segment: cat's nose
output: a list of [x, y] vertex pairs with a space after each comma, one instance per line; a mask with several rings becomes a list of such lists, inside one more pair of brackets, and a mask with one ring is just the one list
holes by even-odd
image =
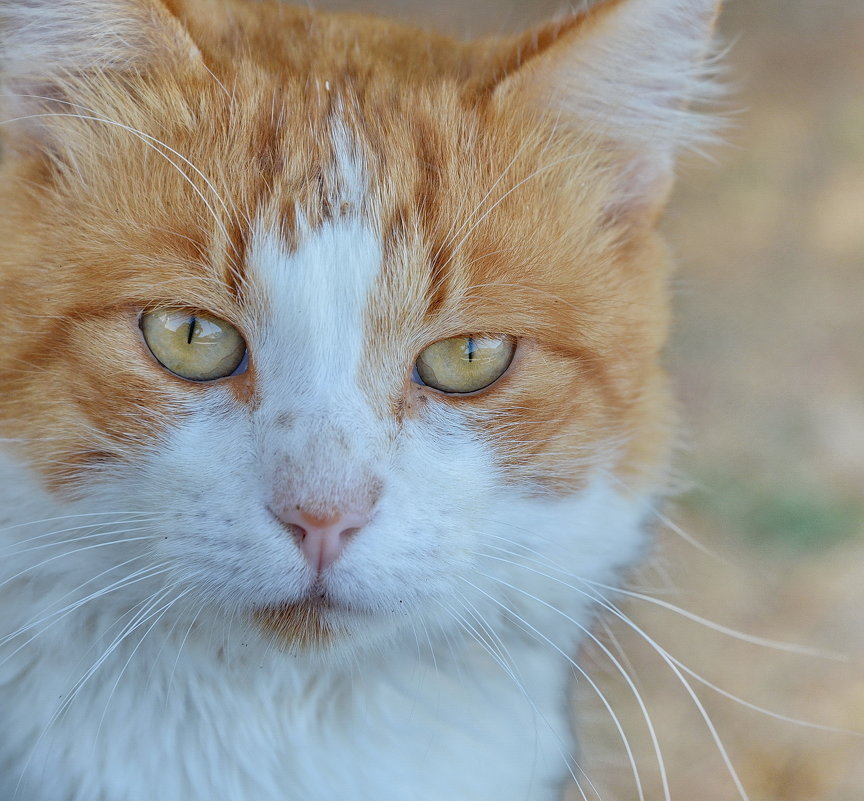
[[313, 570], [320, 574], [339, 558], [348, 540], [370, 521], [372, 510], [342, 510], [324, 514], [317, 514], [296, 505], [290, 505], [273, 513], [292, 534], [298, 546]]

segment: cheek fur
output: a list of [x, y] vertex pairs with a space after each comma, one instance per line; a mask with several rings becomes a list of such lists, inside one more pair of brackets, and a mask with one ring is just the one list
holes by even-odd
[[255, 374], [213, 384], [198, 384], [173, 377], [156, 362], [144, 343], [137, 325], [137, 312], [121, 310], [115, 313], [105, 310], [97, 314], [75, 316], [35, 336], [29, 352], [20, 359], [35, 369], [19, 370], [14, 382], [14, 428], [29, 459], [42, 469], [54, 487], [74, 485], [94, 466], [133, 465], [155, 446], [167, 429], [178, 425], [199, 407], [221, 402], [242, 416]]

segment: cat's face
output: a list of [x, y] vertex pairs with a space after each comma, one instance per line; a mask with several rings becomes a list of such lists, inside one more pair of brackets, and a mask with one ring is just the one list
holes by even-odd
[[[224, 30], [193, 2], [174, 4], [182, 23], [153, 3], [104, 3], [139, 10], [134, 53], [117, 16], [117, 36], [75, 71], [17, 67], [17, 108], [37, 117], [10, 133], [2, 191], [4, 387], [3, 426], [58, 503], [121, 515], [149, 514], [145, 535], [124, 545], [124, 559], [145, 553], [187, 597], [188, 607], [230, 610], [293, 645], [364, 639], [452, 618], [452, 607], [503, 597], [507, 584], [526, 584], [523, 565], [539, 557], [595, 579], [632, 558], [640, 545], [633, 522], [663, 480], [669, 415], [658, 357], [666, 331], [666, 257], [652, 227], [666, 194], [673, 137], [655, 152], [637, 135], [615, 138], [596, 102], [597, 88], [578, 89], [562, 122], [560, 61], [601, 46], [598, 37], [615, 33], [616, 5], [534, 37], [464, 46], [381, 23], [325, 17], [264, 4], [240, 5]], [[645, 123], [657, 138], [671, 123], [661, 117], [663, 101]], [[116, 558], [102, 549], [92, 555], [92, 570]]]

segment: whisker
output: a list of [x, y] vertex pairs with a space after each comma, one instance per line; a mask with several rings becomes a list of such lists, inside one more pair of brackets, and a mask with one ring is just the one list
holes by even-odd
[[[664, 654], [682, 670], [693, 678], [721, 695], [739, 703], [745, 707], [782, 721], [805, 727], [834, 733], [864, 736], [861, 732], [838, 728], [790, 717], [756, 705], [722, 689], [688, 667], [664, 650]], [[568, 583], [551, 575], [532, 569], [527, 565], [487, 554], [477, 553], [477, 555], [516, 566], [549, 579], [596, 601], [591, 595]], [[576, 576], [571, 576], [580, 582], [597, 587], [602, 587], [627, 596], [641, 597], [646, 600], [657, 601], [668, 608], [690, 617], [691, 615], [684, 610], [656, 599], [605, 585]], [[772, 647], [773, 641], [763, 641], [759, 638], [753, 638], [731, 629], [726, 630], [718, 624], [716, 630], [747, 642]], [[500, 579], [483, 574], [488, 578], [499, 582], [528, 596], [551, 609], [567, 617], [564, 613], [538, 598]], [[781, 650], [790, 650], [797, 654], [796, 647], [780, 642]], [[712, 623], [694, 615], [691, 617], [698, 622]], [[590, 633], [576, 621], [572, 621], [593, 639]], [[660, 648], [659, 644], [652, 640], [652, 647]], [[639, 630], [641, 636], [648, 636]], [[822, 656], [819, 651], [815, 655]]]
[[139, 609], [96, 661], [75, 684], [72, 689], [58, 709], [49, 726], [72, 704], [77, 696], [88, 681], [111, 656], [125, 639], [132, 633], [152, 618], [153, 612], [175, 588], [173, 584], [156, 591], [138, 605]]
[[[469, 580], [461, 576], [460, 578], [486, 597], [512, 617], [531, 634], [549, 645], [563, 657], [587, 682], [606, 708], [622, 740], [629, 759], [640, 801], [644, 801], [644, 791], [633, 751], [620, 720], [605, 695], [593, 679], [574, 659], [542, 632], [496, 598]], [[628, 683], [641, 708], [653, 742], [663, 784], [664, 800], [671, 801], [662, 753], [651, 718], [638, 691], [629, 676], [611, 652], [583, 626], [556, 608], [547, 604], [549, 608], [563, 615], [596, 642], [599, 647], [604, 651]], [[483, 576], [523, 593], [535, 600], [540, 600], [502, 580], [487, 575], [481, 572]]]
[[[460, 626], [502, 669], [505, 673], [516, 685], [531, 707], [535, 717], [540, 717], [554, 735], [554, 730], [536, 706], [521, 681], [515, 673], [515, 668], [478, 633], [475, 627], [468, 622], [457, 612], [438, 599], [438, 603], [447, 611]], [[598, 798], [600, 795], [585, 772], [571, 754], [566, 754], [563, 749], [563, 745], [556, 735], [556, 739], [561, 755], [568, 767], [568, 771], [584, 801], [589, 801], [581, 784], [573, 771], [571, 764], [576, 766], [580, 773], [585, 779]]]
[[161, 608], [158, 612], [150, 625], [140, 638], [122, 667], [108, 695], [94, 738], [94, 742], [99, 738], [110, 703], [119, 684], [129, 665], [146, 638], [157, 624], [161, 621], [164, 616], [175, 604], [192, 591], [192, 588], [187, 588], [165, 604]]
[[454, 248], [442, 269], [447, 267], [471, 235], [485, 219], [487, 219], [500, 204], [521, 187], [548, 171], [562, 164], [577, 158], [584, 158], [584, 153], [573, 153], [543, 165], [518, 182], [497, 199], [469, 228]]
[[837, 734], [848, 735], [864, 738], [864, 732], [838, 728], [787, 716], [754, 704], [721, 688], [686, 666], [679, 660], [665, 652], [668, 657], [683, 671], [705, 686], [724, 697], [737, 703], [746, 708], [777, 720], [806, 728]]
[[[36, 100], [44, 100], [56, 105], [61, 105], [82, 110], [93, 116], [95, 120], [119, 126], [140, 137], [144, 137], [165, 148], [182, 160], [198, 174], [217, 199], [226, 215], [231, 219], [237, 219], [237, 206], [232, 201], [233, 214], [228, 208], [224, 200], [213, 184], [201, 170], [187, 158], [180, 153], [174, 150], [164, 142], [140, 130], [123, 125], [117, 121], [102, 117], [96, 109], [79, 103], [54, 97], [32, 94], [22, 94], [18, 96]], [[214, 74], [210, 72], [217, 84], [224, 90], [224, 86], [218, 80]], [[17, 121], [13, 119], [0, 122], [0, 124]]]
[[192, 619], [177, 650], [176, 655], [166, 688], [165, 701], [166, 709], [169, 696], [182, 651], [198, 618], [206, 605], [206, 601], [202, 601], [198, 609]]
[[[656, 519], [690, 546], [712, 559], [727, 566], [732, 566], [729, 560], [714, 551], [691, 535], [655, 506], [651, 505], [649, 509], [651, 513]], [[621, 479], [610, 471], [604, 471], [604, 476], [612, 483], [616, 484], [633, 498], [637, 498], [638, 494]]]
[[[664, 600], [645, 594], [589, 580], [561, 567], [550, 560], [537, 558], [541, 555], [529, 547], [503, 537], [486, 532], [486, 536], [491, 536], [523, 549], [532, 557], [526, 561], [601, 589], [649, 603], [668, 610], [726, 636], [754, 645], [803, 656], [849, 664], [850, 659], [848, 655], [811, 648], [793, 643], [774, 640], [742, 632], [698, 615]], [[526, 558], [525, 555], [490, 543], [484, 543], [485, 547], [494, 549], [518, 558]], [[520, 566], [524, 566], [519, 563], [503, 559], [501, 561]], [[497, 558], [489, 554], [479, 554], [487, 558]]]
[[189, 166], [204, 182], [214, 194], [228, 217], [232, 216], [221, 197], [207, 177], [190, 161], [176, 150], [157, 138], [135, 128], [111, 119], [90, 114], [74, 114], [70, 112], [44, 112], [3, 120], [0, 125], [40, 118], [59, 117], [75, 118], [87, 121], [97, 122], [124, 130], [134, 135], [145, 145], [158, 154], [174, 167], [198, 196], [211, 215], [214, 221], [227, 242], [232, 241], [229, 232], [204, 194], [184, 170], [165, 153], [159, 148], [164, 148]]
[[[59, 559], [65, 558], [74, 554], [105, 547], [139, 541], [161, 539], [161, 535], [144, 536], [125, 538], [104, 543], [97, 543], [73, 549], [51, 557], [37, 564], [31, 566], [0, 582], [0, 588], [31, 571], [44, 566]], [[123, 532], [113, 531], [112, 535]]]
[[729, 775], [742, 801], [751, 801], [736, 771], [726, 748], [710, 716], [699, 698], [672, 658], [643, 630], [610, 602], [598, 593], [595, 601], [621, 620], [647, 642], [664, 661], [682, 685], [702, 718], [716, 746]]
[[[24, 553], [28, 553], [95, 539], [101, 537], [112, 536], [139, 531], [149, 530], [150, 526], [137, 526], [124, 529], [111, 529], [107, 531], [93, 533], [72, 538], [44, 543], [42, 544], [14, 550], [9, 556], [9, 558], [16, 557]], [[18, 544], [25, 544], [43, 537], [36, 537]], [[79, 530], [92, 527], [93, 526], [86, 526], [76, 527]], [[69, 529], [66, 531], [72, 531], [77, 529]], [[131, 537], [128, 541], [135, 541]], [[139, 521], [127, 521], [130, 522], [141, 522]], [[106, 523], [105, 525], [115, 525]], [[5, 550], [11, 550], [11, 547]]]
[[[28, 526], [78, 518], [89, 517], [102, 517], [119, 514], [121, 515], [130, 513], [109, 511], [99, 512], [78, 513], [67, 515], [63, 515], [47, 518], [32, 520], [3, 527], [0, 527], [0, 533]], [[120, 521], [123, 522], [134, 522], [132, 521]], [[75, 529], [66, 529], [70, 531]]]
[[681, 616], [726, 636], [751, 644], [771, 649], [799, 655], [844, 663], [850, 663], [850, 656], [839, 653], [830, 652], [786, 642], [765, 638], [739, 631], [698, 615], [664, 600], [640, 593], [619, 588], [582, 578], [578, 580], [604, 590], [642, 601], [676, 613]]
[[439, 667], [438, 664], [429, 630], [422, 615], [418, 616], [418, 620], [424, 632], [428, 645], [430, 655], [436, 675], [440, 675]]
[[497, 187], [506, 177], [510, 171], [515, 165], [520, 157], [528, 147], [530, 140], [526, 139], [520, 146], [516, 153], [511, 160], [505, 167], [486, 193], [467, 216], [461, 225], [457, 229], [455, 219], [447, 235], [432, 260], [432, 264], [436, 263], [444, 247], [448, 247], [462, 231], [465, 227], [469, 225], [472, 219], [482, 207], [492, 194]]
[[[122, 641], [143, 622], [146, 622], [148, 612], [156, 606], [173, 590], [173, 586], [159, 590], [135, 606], [146, 607], [139, 610], [133, 618], [97, 660], [72, 687], [70, 691], [58, 706], [34, 743], [24, 764], [13, 794], [13, 798], [17, 798], [28, 769], [39, 747], [51, 728], [70, 707], [77, 697], [81, 690]], [[145, 616], [145, 621], [140, 620], [141, 616]]]
[[39, 620], [26, 624], [10, 634], [4, 636], [0, 641], [0, 645], [4, 645], [10, 642], [15, 638], [54, 618], [47, 626], [35, 634], [4, 657], [0, 662], [1, 666], [46, 631], [86, 604], [117, 590], [121, 589], [171, 571], [164, 564], [140, 569], [68, 606], [47, 615]]

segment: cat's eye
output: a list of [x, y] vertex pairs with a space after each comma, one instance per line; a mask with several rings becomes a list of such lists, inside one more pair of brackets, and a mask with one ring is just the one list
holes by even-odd
[[515, 340], [506, 336], [462, 336], [439, 341], [429, 346], [419, 355], [415, 366], [414, 381], [446, 393], [465, 394], [479, 391], [491, 385], [505, 373], [511, 364], [515, 350]]
[[229, 323], [206, 313], [192, 313], [176, 310], [157, 310], [142, 314], [140, 325], [145, 341], [156, 360], [170, 372], [190, 381], [206, 382], [229, 376], [240, 371], [246, 357], [246, 343], [235, 327]]

